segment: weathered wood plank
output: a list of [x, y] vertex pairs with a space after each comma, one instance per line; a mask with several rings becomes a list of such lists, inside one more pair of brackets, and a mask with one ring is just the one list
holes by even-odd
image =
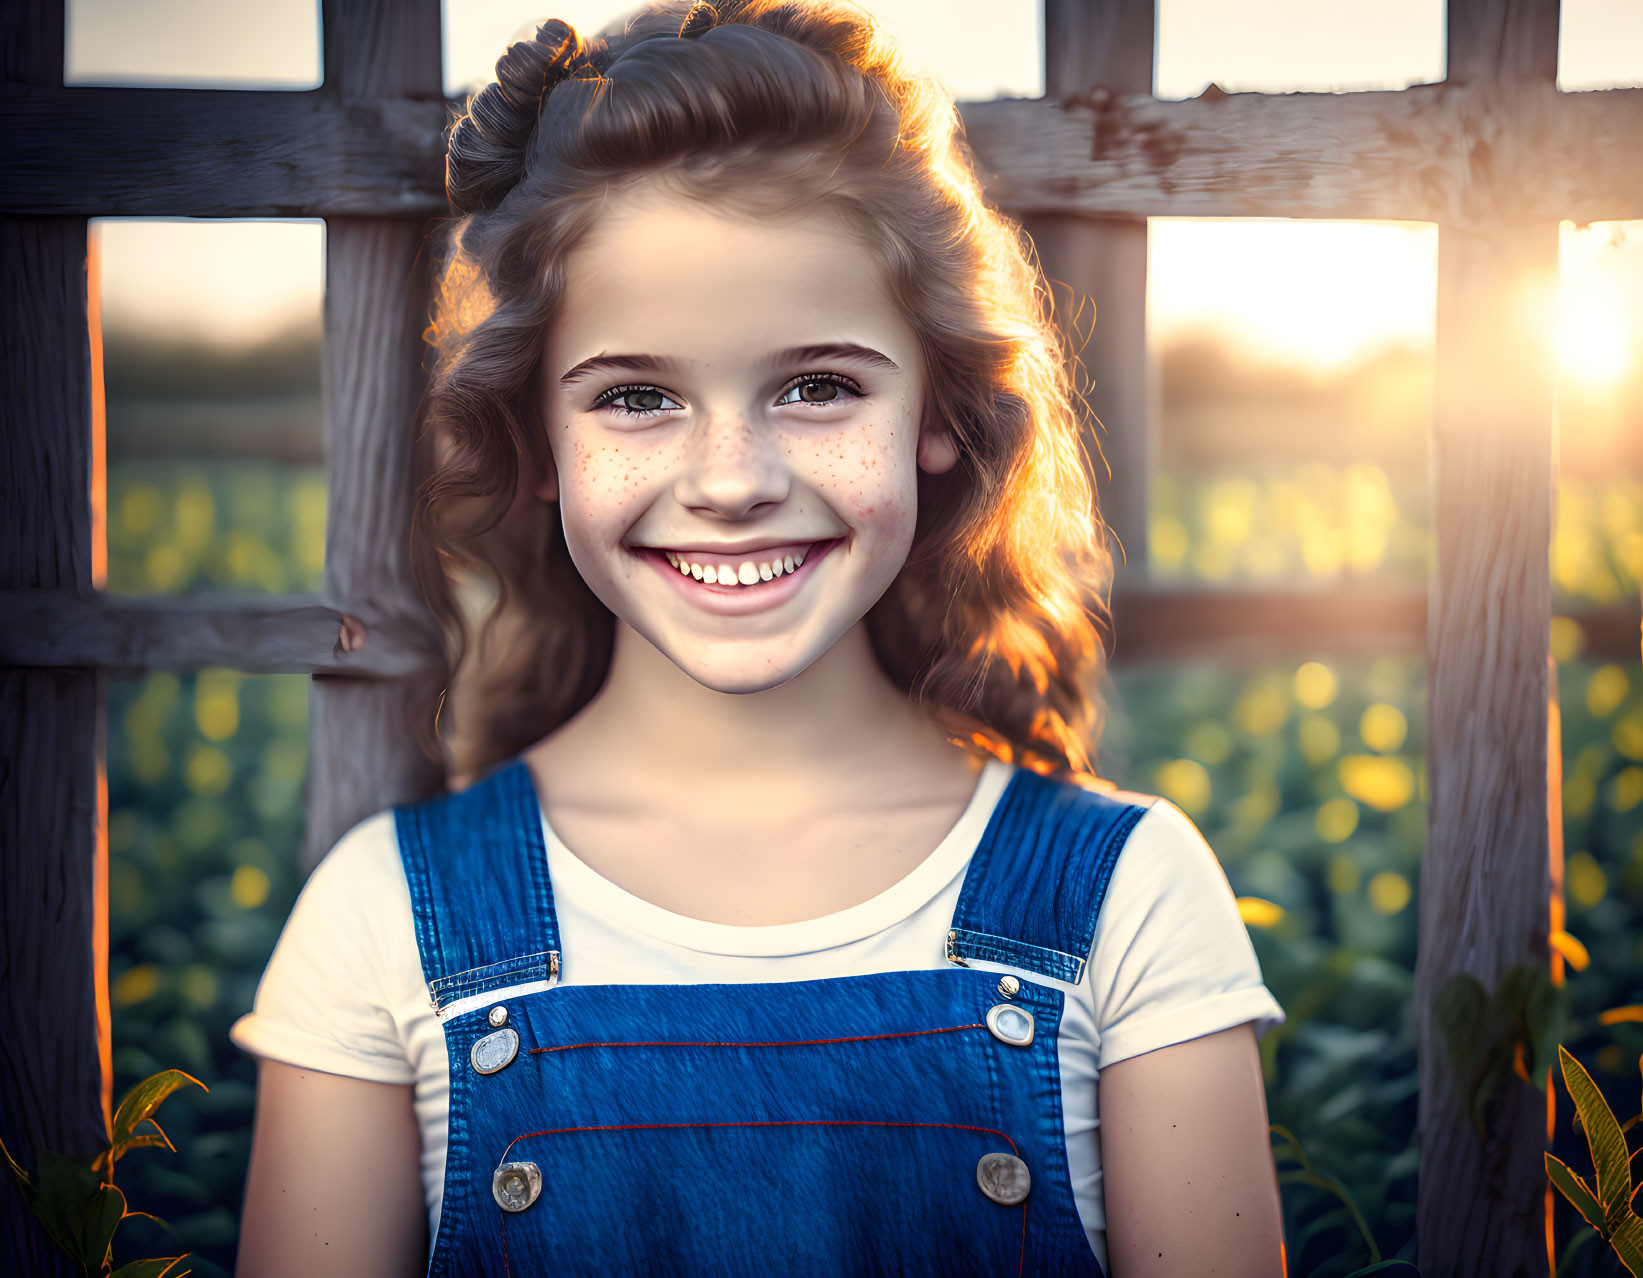
[[448, 113], [442, 100], [343, 100], [322, 90], [306, 92], [73, 88], [0, 100], [0, 168], [9, 178], [0, 188], [0, 212], [123, 216], [295, 217], [341, 215], [428, 217], [448, 212], [443, 190], [443, 133]]
[[[1093, 91], [1069, 100], [1010, 99], [962, 104], [966, 128], [995, 200], [1015, 214], [1074, 213], [1098, 216], [1207, 216], [1412, 219], [1468, 225], [1486, 221], [1505, 199], [1522, 216], [1583, 221], [1643, 217], [1643, 165], [1618, 163], [1616, 157], [1635, 153], [1643, 120], [1643, 88], [1559, 94], [1542, 84], [1516, 93], [1510, 122], [1500, 116], [1500, 96], [1488, 85], [1432, 85], [1379, 93], [1211, 95], [1187, 101], [1158, 101], [1145, 94]], [[128, 216], [443, 216], [442, 141], [448, 108], [435, 100], [339, 100], [323, 91], [300, 93], [75, 88], [0, 99], [0, 163], [11, 178], [0, 190], [0, 212]], [[1507, 124], [1526, 133], [1510, 141]]]
[[[430, 649], [440, 640], [414, 588], [409, 561], [410, 515], [420, 461], [414, 443], [414, 415], [423, 384], [421, 335], [429, 301], [429, 265], [422, 253], [423, 225], [413, 220], [333, 217], [328, 223], [323, 388], [329, 503], [325, 573], [326, 596], [351, 602], [368, 628], [425, 633]], [[310, 756], [304, 860], [311, 865], [353, 824], [383, 807], [432, 794], [445, 784], [443, 764], [424, 756], [409, 726], [404, 684], [343, 678], [316, 678], [310, 704]], [[323, 6], [326, 93], [345, 103], [394, 96], [440, 98], [440, 5], [434, 0], [410, 4], [376, 0], [331, 0]]]
[[211, 596], [184, 598], [47, 591], [0, 591], [0, 666], [102, 668], [117, 678], [153, 669], [184, 670], [218, 666], [254, 673], [307, 673], [371, 679], [403, 679], [428, 672], [435, 654], [423, 630], [396, 628], [391, 621], [364, 628], [364, 645], [345, 652], [339, 639], [345, 612], [318, 598], [286, 596], [251, 597]]
[[989, 194], [1011, 211], [1125, 215], [1412, 219], [1466, 226], [1485, 224], [1504, 206], [1519, 216], [1582, 220], [1643, 217], [1643, 165], [1616, 164], [1613, 157], [1635, 153], [1643, 122], [1643, 89], [1564, 94], [1532, 85], [1516, 95], [1510, 120], [1500, 117], [1498, 95], [1483, 87], [1432, 85], [1391, 92], [1340, 94], [1212, 94], [1180, 103], [1097, 91], [1065, 104], [1025, 99], [966, 104], [963, 119], [981, 165], [990, 173]]
[[[99, 791], [102, 676], [96, 672], [0, 669], [0, 1137], [24, 1166], [33, 1169], [41, 1147], [84, 1159], [105, 1139], [111, 1078], [106, 971], [106, 912], [99, 906], [107, 858]], [[91, 589], [93, 565], [91, 354], [87, 316], [86, 221], [70, 219], [0, 219], [0, 526], [0, 588]], [[0, 23], [0, 98], [33, 86], [61, 85], [63, 13], [59, 0], [4, 5]], [[74, 1268], [33, 1220], [10, 1174], [0, 1175], [0, 1235], [14, 1271], [53, 1276], [70, 1274]]]
[[1553, 490], [1553, 374], [1549, 346], [1536, 321], [1550, 309], [1557, 265], [1557, 224], [1538, 223], [1473, 234], [1445, 227], [1439, 234], [1438, 385], [1433, 444], [1436, 563], [1428, 631], [1428, 842], [1422, 867], [1416, 988], [1420, 1043], [1418, 1262], [1424, 1272], [1464, 1275], [1546, 1274], [1542, 1226], [1544, 1097], [1509, 1075], [1504, 1096], [1491, 1108], [1482, 1142], [1470, 1125], [1468, 1100], [1456, 1093], [1434, 1005], [1457, 974], [1467, 973], [1492, 990], [1513, 966], [1546, 964], [1549, 890], [1547, 676], [1550, 606], [1549, 552]]
[[[1152, 453], [1149, 423], [1155, 419], [1155, 383], [1146, 347], [1147, 228], [1145, 219], [1097, 219], [1065, 213], [1042, 213], [1024, 218], [1058, 307], [1058, 316], [1072, 351], [1087, 413], [1084, 425], [1086, 450], [1093, 462], [1101, 514], [1111, 533], [1110, 544], [1119, 578], [1127, 580], [1144, 576], [1147, 563], [1148, 496]], [[1098, 84], [1123, 92], [1151, 93], [1154, 52], [1154, 0], [1045, 0], [1046, 96], [1057, 100], [1075, 96]]]

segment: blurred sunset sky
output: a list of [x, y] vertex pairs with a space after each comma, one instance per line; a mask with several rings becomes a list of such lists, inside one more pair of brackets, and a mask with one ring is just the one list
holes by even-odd
[[[1427, 350], [1433, 341], [1437, 234], [1425, 224], [1153, 219], [1148, 328], [1157, 342], [1202, 336], [1243, 357], [1328, 372], [1360, 362], [1386, 347]], [[1160, 0], [1154, 90], [1161, 98], [1191, 97], [1213, 82], [1225, 89], [1254, 91], [1390, 89], [1442, 79], [1445, 64], [1442, 0], [1244, 0]], [[99, 221], [105, 324], [230, 345], [248, 345], [318, 320], [323, 282], [323, 225], [317, 221], [276, 222], [106, 219]], [[68, 83], [308, 89], [319, 83], [318, 5], [303, 0], [69, 0], [66, 68]], [[1041, 9], [1037, 0], [875, 0], [865, 6], [961, 99], [1041, 94]], [[1643, 222], [1564, 226], [1561, 343], [1564, 373], [1595, 390], [1629, 379], [1643, 355]], [[633, 6], [608, 0], [445, 0], [445, 83], [455, 97], [486, 83], [503, 48], [550, 15], [592, 32]], [[1636, 0], [1564, 0], [1559, 82], [1568, 91], [1643, 83], [1643, 4]]]

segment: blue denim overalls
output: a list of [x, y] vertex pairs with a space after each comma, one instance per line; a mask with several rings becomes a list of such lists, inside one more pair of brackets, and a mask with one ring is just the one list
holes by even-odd
[[[394, 809], [421, 957], [436, 1011], [462, 999], [545, 980], [551, 987], [475, 1005], [444, 1023], [450, 1068], [449, 1135], [443, 1202], [430, 1275], [633, 1274], [1102, 1274], [1076, 1211], [1067, 1165], [1057, 1043], [1066, 985], [1080, 981], [1112, 869], [1143, 808], [1018, 769], [1003, 793], [968, 867], [939, 967], [797, 982], [558, 986], [560, 950], [538, 797], [527, 765], [514, 758], [465, 791]], [[969, 960], [1009, 966], [1010, 975], [968, 968]]]

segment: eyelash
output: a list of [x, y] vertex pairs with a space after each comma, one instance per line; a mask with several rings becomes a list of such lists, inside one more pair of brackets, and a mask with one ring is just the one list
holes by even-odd
[[[671, 401], [674, 397], [650, 384], [636, 383], [613, 387], [601, 393], [592, 405], [592, 409], [612, 408], [620, 415], [631, 418], [646, 418], [669, 410], [662, 408], [641, 410], [628, 408], [615, 402], [627, 394], [642, 391], [654, 391]], [[800, 376], [789, 381], [780, 394], [785, 396], [796, 388], [815, 383], [826, 383], [838, 386], [858, 399], [864, 397], [865, 393], [857, 382], [843, 375], [832, 373], [818, 373]]]

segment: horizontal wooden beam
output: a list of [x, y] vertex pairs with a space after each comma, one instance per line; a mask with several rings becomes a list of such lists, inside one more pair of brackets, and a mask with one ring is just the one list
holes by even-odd
[[[1117, 637], [1110, 654], [1114, 665], [1183, 660], [1234, 661], [1279, 656], [1373, 656], [1387, 654], [1422, 655], [1427, 650], [1427, 591], [1424, 586], [1338, 589], [1215, 589], [1135, 586], [1115, 589], [1112, 602]], [[1643, 602], [1622, 606], [1558, 611], [1581, 626], [1585, 640], [1581, 660], [1636, 662], [1643, 630]]]
[[[0, 590], [0, 667], [101, 668], [116, 676], [152, 669], [234, 668], [249, 673], [298, 673], [378, 679], [416, 678], [429, 672], [433, 655], [428, 640], [398, 624], [367, 623], [364, 646], [349, 652], [340, 647], [344, 611], [311, 596], [130, 596], [47, 590]], [[1366, 589], [1206, 589], [1133, 586], [1114, 590], [1113, 605], [1118, 640], [1111, 659], [1116, 663], [1187, 660], [1231, 660], [1267, 656], [1418, 654], [1426, 647], [1426, 592], [1423, 587]], [[1582, 626], [1585, 637], [1582, 660], [1635, 661], [1638, 656], [1643, 609], [1634, 605], [1561, 612]]]
[[[1408, 219], [1481, 226], [1508, 205], [1517, 217], [1584, 220], [1643, 218], [1643, 165], [1619, 163], [1643, 134], [1643, 88], [1560, 94], [1545, 84], [1507, 90], [1490, 84], [1445, 84], [1382, 93], [1207, 94], [1182, 102], [1095, 89], [1062, 99], [1003, 99], [962, 104], [966, 130], [994, 199], [1013, 213], [1072, 213], [1096, 216], [1199, 216]], [[0, 163], [9, 179], [0, 192], [0, 213], [132, 216], [427, 216], [444, 214], [443, 135], [451, 107], [438, 100], [344, 99], [323, 92], [73, 88], [31, 91], [0, 100]]]
[[378, 679], [410, 679], [429, 672], [434, 653], [425, 637], [387, 622], [364, 623], [364, 645], [345, 652], [340, 644], [344, 611], [308, 596], [244, 596], [148, 597], [47, 590], [0, 590], [0, 667], [97, 667], [116, 677], [154, 669], [234, 668], [249, 673], [302, 673]]
[[1435, 221], [1458, 227], [1486, 226], [1508, 206], [1514, 217], [1585, 220], [1643, 218], [1643, 165], [1618, 165], [1613, 157], [1635, 153], [1643, 133], [1643, 88], [1560, 94], [1547, 85], [1496, 91], [1492, 86], [1425, 85], [1394, 92], [1265, 94], [1210, 91], [1190, 101], [1167, 101], [1095, 90], [1064, 102], [1021, 99], [965, 104], [963, 118], [993, 199], [1010, 211], [1122, 215], [1395, 219]]
[[419, 218], [446, 214], [443, 132], [450, 116], [443, 100], [347, 99], [323, 92], [71, 88], [0, 98], [0, 169], [8, 176], [0, 191], [0, 213], [77, 214], [92, 216], [306, 217], [339, 215], [378, 215]]

